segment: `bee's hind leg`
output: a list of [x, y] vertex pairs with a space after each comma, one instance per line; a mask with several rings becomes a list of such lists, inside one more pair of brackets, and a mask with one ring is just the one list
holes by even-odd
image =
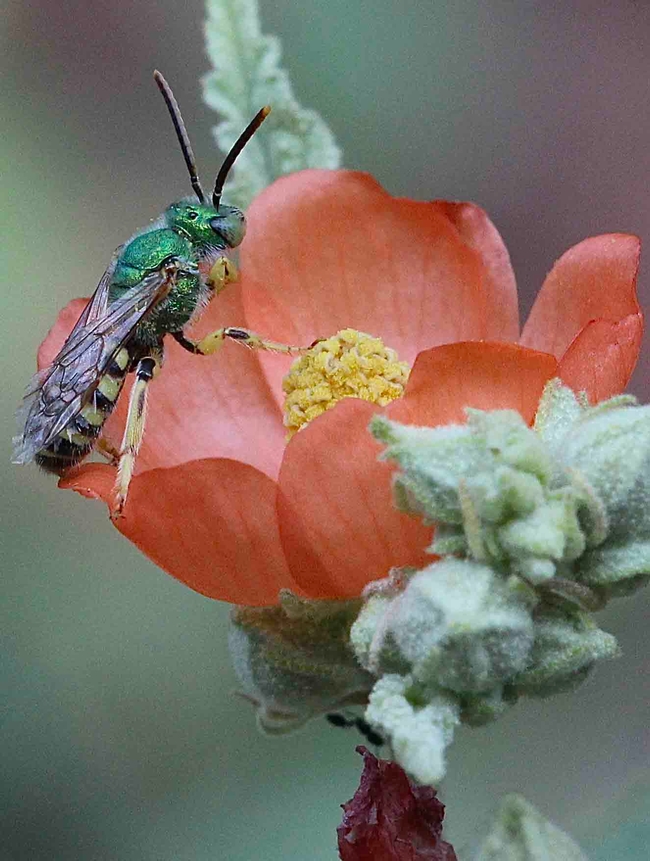
[[148, 386], [160, 368], [162, 355], [143, 357], [138, 363], [135, 374], [136, 378], [130, 394], [127, 419], [122, 442], [118, 458], [118, 469], [115, 487], [114, 506], [111, 512], [111, 518], [115, 519], [121, 516], [127, 498], [129, 485], [132, 479], [136, 458], [142, 442], [145, 426]]

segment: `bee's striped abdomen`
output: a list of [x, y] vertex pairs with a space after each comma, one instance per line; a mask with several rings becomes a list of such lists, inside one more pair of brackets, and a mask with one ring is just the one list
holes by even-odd
[[121, 391], [130, 362], [130, 357], [126, 348], [122, 347], [110, 361], [105, 372], [100, 378], [88, 401], [77, 414], [52, 442], [35, 455], [35, 462], [44, 470], [60, 475], [83, 460], [93, 448], [105, 422], [112, 411]]

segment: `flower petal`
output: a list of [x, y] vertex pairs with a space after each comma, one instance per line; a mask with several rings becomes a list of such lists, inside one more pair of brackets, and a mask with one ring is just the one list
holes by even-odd
[[509, 254], [501, 236], [486, 212], [474, 203], [437, 200], [432, 203], [454, 224], [463, 240], [480, 255], [484, 268], [484, 277], [487, 291], [495, 297], [495, 301], [499, 306], [499, 313], [494, 320], [494, 329], [489, 333], [493, 340], [516, 341], [519, 336], [519, 319], [516, 281]]
[[[285, 442], [285, 433], [280, 412], [262, 373], [257, 356], [241, 344], [227, 341], [216, 355], [205, 357], [190, 354], [168, 338], [166, 345], [167, 358], [162, 372], [152, 384], [148, 417], [148, 430], [139, 460], [140, 470], [172, 465], [208, 457], [231, 458], [250, 464], [272, 478], [277, 478]], [[206, 333], [222, 326], [241, 326], [246, 324], [238, 285], [231, 285], [211, 303], [200, 320], [200, 332]]]
[[634, 369], [639, 354], [643, 332], [643, 319], [641, 314], [632, 314], [619, 321], [597, 320], [590, 323], [583, 329], [564, 354], [559, 364], [559, 375], [565, 383], [575, 391], [586, 391], [592, 403], [597, 403], [623, 391], [627, 385]]
[[[229, 457], [252, 465], [272, 478], [276, 479], [284, 447], [285, 432], [280, 412], [263, 375], [256, 355], [239, 344], [227, 341], [217, 355], [209, 357], [192, 355], [171, 340], [166, 339], [166, 358], [162, 372], [151, 384], [145, 437], [136, 468], [137, 472], [162, 466], [170, 466], [207, 457]], [[232, 285], [211, 303], [201, 319], [201, 331], [206, 333], [223, 325], [245, 325], [245, 320], [238, 285]], [[63, 309], [39, 350], [39, 368], [52, 361], [88, 301], [77, 299]], [[105, 425], [104, 435], [115, 447], [119, 447], [127, 410], [129, 385], [127, 384], [114, 413]]]
[[[276, 483], [249, 465], [226, 459], [207, 459], [188, 463], [173, 468], [152, 470], [135, 477], [131, 484], [124, 516], [115, 522], [118, 529], [160, 567], [196, 591], [209, 597], [240, 604], [267, 605], [276, 603], [280, 588], [295, 588], [280, 543], [275, 506]], [[73, 471], [61, 481], [59, 486], [75, 490], [86, 496], [98, 497], [111, 504], [115, 470], [107, 465], [90, 464]]]
[[[248, 212], [248, 233], [242, 248], [242, 291], [247, 320], [254, 330], [273, 339], [303, 345], [349, 326], [379, 337], [404, 360], [412, 363], [419, 351], [438, 344], [471, 339], [495, 339], [516, 336], [516, 306], [513, 281], [507, 271], [505, 252], [496, 232], [480, 210], [393, 198], [368, 175], [353, 172], [307, 170], [278, 180], [254, 201]], [[281, 370], [265, 357], [262, 365], [279, 399]]]
[[616, 322], [640, 311], [636, 295], [636, 279], [639, 265], [640, 243], [638, 237], [625, 234], [608, 234], [587, 239], [570, 249], [558, 260], [546, 279], [524, 328], [520, 343], [525, 346], [551, 353], [560, 359], [582, 329], [593, 320], [606, 320]]
[[423, 552], [431, 540], [431, 529], [395, 509], [392, 500], [391, 476], [395, 466], [377, 460], [381, 450], [367, 429], [371, 417], [380, 409], [370, 403], [350, 398], [342, 401], [294, 436], [287, 447], [279, 478], [278, 509], [281, 539], [294, 578], [311, 598], [340, 598], [357, 596], [369, 581], [385, 577], [392, 566], [423, 565], [432, 558]]
[[442, 839], [442, 832], [445, 807], [437, 797], [437, 791], [431, 787], [413, 784], [398, 763], [377, 758], [361, 745], [355, 749], [364, 757], [364, 766], [359, 786], [352, 799], [342, 805], [344, 813], [342, 823], [337, 829], [339, 855], [342, 861], [458, 861], [452, 845]]
[[60, 350], [75, 324], [88, 303], [89, 298], [78, 298], [70, 301], [59, 313], [56, 319], [39, 348], [37, 354], [37, 367], [39, 371], [50, 364]]
[[501, 409], [515, 409], [530, 423], [534, 417], [546, 381], [557, 375], [557, 362], [553, 356], [524, 348], [515, 344], [483, 342], [466, 342], [440, 346], [419, 354], [410, 376], [404, 396], [387, 407], [386, 414], [392, 419], [410, 424], [433, 426], [465, 422], [465, 407], [488, 410]]

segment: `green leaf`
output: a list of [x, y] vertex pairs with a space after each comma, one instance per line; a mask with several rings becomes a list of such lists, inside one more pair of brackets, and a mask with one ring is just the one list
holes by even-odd
[[578, 686], [584, 679], [589, 670], [598, 660], [614, 658], [620, 656], [620, 649], [616, 640], [612, 635], [599, 629], [588, 613], [576, 612], [569, 615], [560, 609], [547, 609], [537, 611], [535, 618], [535, 639], [529, 665], [514, 681], [514, 687], [517, 692], [533, 696], [546, 696]]
[[245, 209], [255, 196], [280, 176], [306, 168], [336, 168], [340, 166], [341, 152], [330, 129], [318, 113], [300, 106], [295, 99], [287, 71], [280, 65], [281, 47], [277, 37], [262, 35], [257, 0], [208, 0], [206, 29], [207, 51], [214, 68], [203, 80], [205, 102], [222, 116], [214, 131], [218, 146], [225, 154], [243, 129], [263, 105], [270, 104], [273, 112], [261, 131], [253, 138], [235, 164], [224, 196], [228, 201]]

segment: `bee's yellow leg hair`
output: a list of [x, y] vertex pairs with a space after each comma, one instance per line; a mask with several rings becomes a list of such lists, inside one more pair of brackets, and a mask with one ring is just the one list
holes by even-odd
[[110, 516], [114, 518], [121, 516], [127, 498], [129, 485], [132, 479], [136, 458], [143, 439], [145, 424], [148, 388], [149, 384], [160, 369], [160, 357], [150, 356], [141, 359], [138, 363], [136, 370], [136, 378], [130, 394], [127, 419], [119, 455], [118, 471], [115, 489], [115, 504]]
[[181, 333], [173, 333], [173, 337], [186, 349], [190, 352], [202, 355], [210, 355], [216, 352], [221, 346], [226, 338], [238, 341], [251, 349], [288, 354], [299, 354], [305, 352], [309, 347], [294, 346], [268, 340], [246, 329], [235, 327], [225, 327], [214, 331], [197, 341], [187, 338]]
[[[181, 332], [171, 333], [180, 345], [193, 354], [210, 355], [216, 352], [221, 346], [226, 338], [243, 342], [248, 348], [288, 354], [299, 354], [309, 348], [283, 344], [265, 339], [248, 330], [236, 327], [227, 327], [216, 330], [198, 341], [188, 338]], [[225, 256], [220, 256], [215, 262], [208, 276], [208, 282], [216, 294], [220, 293], [227, 285], [238, 280], [239, 274], [236, 264]]]

